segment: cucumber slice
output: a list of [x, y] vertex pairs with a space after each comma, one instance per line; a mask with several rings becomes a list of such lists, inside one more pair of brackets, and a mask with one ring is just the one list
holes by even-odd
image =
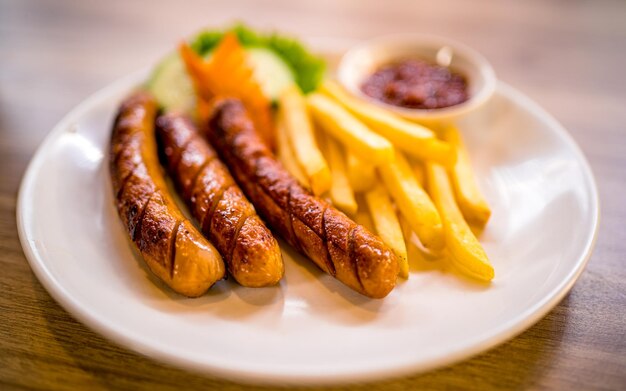
[[162, 107], [167, 111], [192, 112], [195, 106], [196, 101], [195, 94], [192, 82], [187, 73], [183, 62], [178, 53], [172, 53], [165, 58], [156, 68], [147, 84], [147, 89], [151, 92]]
[[[161, 106], [167, 111], [179, 111], [189, 113], [193, 111], [196, 101], [195, 94], [192, 82], [187, 73], [183, 62], [178, 53], [172, 53], [163, 60], [154, 71], [146, 87], [155, 97]], [[294, 75], [288, 65], [270, 49], [259, 47], [246, 48], [248, 55], [248, 63], [253, 69], [255, 78], [266, 96], [273, 101], [277, 100], [283, 89], [294, 83]], [[211, 52], [204, 57], [210, 60]]]
[[[282, 91], [287, 87], [295, 83], [294, 73], [284, 60], [271, 49], [263, 47], [245, 47], [247, 54], [247, 63], [252, 68], [254, 77], [260, 86], [265, 96], [273, 102], [277, 101]], [[204, 57], [206, 61], [210, 60], [212, 56], [212, 52], [208, 52]]]
[[294, 74], [284, 60], [273, 51], [269, 49], [261, 47], [253, 47], [247, 48], [248, 58], [248, 62], [254, 71], [254, 75], [262, 90], [269, 99], [273, 101], [277, 100], [283, 90], [290, 85], [294, 84], [295, 80]]

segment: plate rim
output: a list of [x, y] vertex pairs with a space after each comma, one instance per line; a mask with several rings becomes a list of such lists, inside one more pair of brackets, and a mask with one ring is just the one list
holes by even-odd
[[197, 362], [178, 355], [170, 350], [164, 350], [136, 340], [112, 326], [94, 312], [78, 303], [49, 271], [44, 260], [30, 243], [29, 224], [26, 220], [24, 207], [32, 197], [35, 180], [47, 147], [56, 140], [72, 121], [109, 96], [140, 82], [149, 71], [147, 67], [121, 78], [92, 94], [67, 113], [52, 129], [41, 143], [32, 157], [22, 178], [17, 197], [16, 216], [19, 240], [28, 262], [38, 280], [61, 307], [77, 320], [118, 346], [132, 350], [149, 358], [193, 372], [244, 383], [280, 384], [335, 385], [358, 381], [372, 381], [417, 374], [457, 363], [510, 340], [535, 324], [557, 305], [571, 289], [584, 270], [591, 256], [597, 240], [600, 221], [600, 199], [595, 177], [584, 154], [569, 132], [549, 113], [529, 97], [506, 83], [498, 81], [496, 93], [510, 97], [534, 116], [546, 122], [550, 128], [567, 146], [581, 165], [585, 185], [588, 189], [591, 203], [592, 225], [582, 252], [573, 264], [573, 268], [562, 281], [530, 308], [489, 332], [474, 338], [470, 344], [446, 355], [427, 362], [409, 361], [402, 365], [365, 372], [351, 371], [329, 375], [291, 374], [278, 374], [219, 366], [219, 363]]

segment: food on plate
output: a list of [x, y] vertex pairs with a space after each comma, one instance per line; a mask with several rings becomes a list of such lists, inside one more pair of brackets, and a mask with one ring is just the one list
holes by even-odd
[[375, 232], [376, 230], [370, 214], [368, 210], [367, 204], [363, 193], [356, 193], [355, 196], [357, 203], [358, 207], [357, 212], [354, 217], [354, 221], [358, 224], [362, 225], [371, 232]]
[[424, 168], [423, 162], [412, 160], [410, 162], [413, 169], [413, 173], [419, 185], [423, 188], [425, 188], [426, 182]]
[[[249, 51], [253, 49], [264, 49], [285, 63], [292, 73], [293, 79], [304, 93], [312, 92], [324, 76], [325, 62], [322, 58], [311, 53], [296, 39], [277, 33], [261, 34], [241, 24], [238, 24], [229, 29], [217, 31], [205, 31], [198, 34], [191, 44], [192, 48], [202, 56], [208, 56], [221, 41], [226, 34], [234, 34], [245, 49]], [[276, 75], [272, 73], [264, 83], [276, 83]], [[281, 75], [279, 79], [285, 78]]]
[[432, 252], [425, 249], [421, 245], [412, 230], [406, 219], [404, 219], [400, 214], [398, 217], [401, 225], [407, 251], [408, 263], [418, 270], [439, 268], [448, 266], [443, 264], [447, 261], [445, 247], [443, 250]]
[[159, 165], [154, 130], [154, 121], [156, 114], [156, 102], [149, 94], [138, 92], [123, 101], [113, 127], [110, 145], [110, 172], [118, 213], [131, 239], [151, 271], [175, 291], [187, 296], [194, 297], [202, 294], [217, 281], [224, 277], [225, 267], [221, 256], [212, 244], [206, 240], [188, 219], [184, 217], [169, 193]]
[[330, 189], [330, 195], [333, 205], [348, 215], [353, 216], [357, 210], [357, 204], [355, 199], [354, 192], [352, 188], [347, 175], [344, 154], [340, 145], [331, 137], [320, 133], [321, 143], [324, 147], [331, 170], [332, 174], [332, 186]]
[[480, 227], [484, 227], [490, 218], [491, 212], [490, 208], [479, 188], [472, 168], [468, 153], [464, 144], [460, 133], [456, 127], [449, 125], [442, 132], [444, 139], [454, 146], [457, 152], [457, 161], [455, 165], [449, 169], [450, 177], [457, 203], [463, 215], [469, 224]]
[[[320, 87], [320, 91], [326, 96], [342, 106], [367, 128], [375, 131], [391, 142], [396, 151], [395, 158], [375, 164], [381, 176], [386, 191], [390, 194], [410, 230], [403, 235], [415, 233], [424, 248], [419, 250], [420, 259], [444, 259], [448, 253], [458, 254], [463, 251], [472, 252], [471, 244], [465, 247], [457, 241], [448, 242], [450, 234], [446, 234], [440, 213], [427, 192], [423, 189], [425, 182], [424, 164], [435, 164], [444, 165], [450, 170], [459, 205], [465, 211], [464, 216], [473, 226], [484, 227], [490, 214], [489, 207], [478, 189], [470, 167], [468, 156], [457, 129], [448, 124], [441, 130], [433, 131], [427, 128], [400, 118], [382, 107], [370, 104], [351, 95], [332, 81], [325, 80]], [[402, 235], [401, 229], [389, 229], [385, 230], [375, 230], [400, 258], [406, 253], [407, 241], [398, 246], [392, 243], [399, 243], [397, 231]], [[372, 201], [373, 192], [369, 191], [366, 196], [375, 227], [377, 226], [376, 215], [372, 206], [376, 203], [384, 206], [384, 202]], [[364, 220], [363, 216], [357, 212], [358, 219]], [[408, 263], [400, 266], [408, 270]], [[359, 125], [349, 125], [353, 128], [359, 129]], [[390, 241], [389, 236], [395, 238], [395, 242]]]
[[259, 85], [253, 77], [253, 72], [246, 60], [246, 53], [234, 34], [226, 34], [214, 51], [211, 61], [206, 61], [184, 43], [180, 45], [179, 51], [189, 73], [192, 77], [194, 87], [198, 96], [197, 105], [197, 115], [200, 122], [204, 122], [210, 115], [208, 101], [217, 96], [227, 96], [236, 97], [242, 101], [250, 111], [257, 130], [267, 145], [274, 148], [274, 141], [273, 120], [270, 102], [261, 90]]
[[277, 156], [280, 161], [284, 166], [287, 171], [305, 187], [310, 189], [310, 185], [307, 177], [300, 166], [290, 145], [285, 125], [280, 116], [279, 115], [275, 122], [276, 126]]
[[425, 168], [427, 176], [428, 189], [431, 196], [440, 213], [443, 222], [447, 248], [453, 265], [464, 274], [483, 281], [491, 281], [494, 276], [494, 270], [490, 263], [484, 250], [466, 222], [455, 200], [453, 190], [445, 168], [435, 164], [427, 163]]
[[442, 221], [435, 206], [426, 192], [418, 183], [409, 162], [399, 151], [394, 159], [380, 165], [379, 170], [384, 183], [400, 211], [425, 247], [434, 251], [442, 249], [445, 243]]
[[255, 212], [254, 208], [245, 197], [234, 181], [227, 168], [217, 157], [216, 153], [201, 136], [188, 118], [179, 114], [170, 113], [158, 117], [156, 121], [157, 133], [169, 173], [174, 180], [179, 193], [200, 225], [202, 231], [219, 251], [227, 265], [227, 270], [239, 284], [249, 287], [262, 287], [276, 284], [284, 275], [284, 267], [280, 249], [277, 241]]
[[443, 108], [461, 104], [469, 99], [468, 85], [464, 76], [443, 66], [418, 59], [408, 59], [383, 66], [368, 77], [361, 85], [362, 92], [371, 97], [391, 105], [408, 108], [429, 110]]
[[167, 111], [184, 112], [191, 112], [195, 109], [196, 99], [193, 84], [186, 71], [183, 61], [178, 53], [172, 53], [164, 58], [155, 68], [146, 84], [146, 89], [153, 94], [159, 105]]
[[346, 168], [349, 182], [355, 192], [361, 192], [366, 191], [374, 186], [377, 180], [376, 171], [376, 167], [369, 162], [358, 157], [352, 152], [346, 149], [345, 151], [346, 161]]
[[[200, 33], [190, 41], [191, 48], [200, 56], [206, 59], [212, 58], [213, 53], [226, 34], [234, 34], [246, 52], [246, 61], [252, 69], [254, 78], [267, 98], [275, 102], [283, 89], [294, 84], [298, 85], [303, 92], [307, 93], [314, 90], [324, 75], [325, 63], [323, 59], [312, 54], [297, 40], [277, 33], [267, 34], [260, 34], [240, 24], [225, 30], [208, 30]], [[192, 82], [179, 53], [175, 52], [169, 55], [158, 64], [147, 83], [147, 87], [166, 111], [179, 111], [190, 112], [195, 109], [196, 97]]]
[[326, 96], [319, 93], [311, 93], [307, 98], [308, 106], [315, 121], [319, 124], [321, 128], [329, 133], [340, 141], [352, 152], [362, 159], [376, 164], [380, 164], [393, 158], [394, 149], [391, 143], [385, 138], [374, 132], [349, 113], [349, 112]]
[[365, 193], [365, 197], [375, 228], [375, 232], [380, 236], [384, 243], [388, 245], [397, 256], [399, 264], [399, 275], [404, 278], [408, 278], [409, 274], [409, 269], [407, 251], [401, 226], [397, 215], [390, 198], [385, 188], [378, 183], [374, 188]]
[[313, 195], [293, 178], [274, 157], [269, 148], [262, 142], [242, 103], [235, 99], [216, 100], [207, 131], [209, 138], [241, 187], [268, 224], [289, 243], [309, 258], [324, 271], [358, 292], [373, 298], [384, 298], [395, 286], [398, 270], [397, 257], [380, 239], [323, 200]]
[[305, 99], [300, 90], [297, 86], [293, 85], [285, 89], [279, 97], [280, 110], [278, 116], [282, 119], [284, 126], [284, 130], [287, 134], [287, 139], [302, 170], [306, 175], [310, 187], [314, 194], [320, 195], [331, 189], [331, 175], [328, 165], [317, 144], [312, 123], [307, 111]]
[[[384, 298], [395, 286], [397, 277], [409, 278], [409, 261], [450, 261], [462, 272], [482, 280], [492, 280], [494, 272], [482, 247], [469, 228], [484, 228], [491, 213], [472, 172], [467, 151], [458, 131], [451, 123], [429, 123], [429, 128], [398, 116], [391, 107], [354, 95], [330, 79], [323, 80], [324, 61], [308, 52], [298, 41], [275, 34], [259, 34], [240, 24], [224, 31], [204, 31], [161, 61], [145, 86], [158, 100], [142, 93], [124, 103], [113, 133], [111, 169], [120, 215], [150, 268], [177, 291], [190, 296], [199, 295], [228, 271], [241, 285], [255, 287], [276, 284], [285, 273], [280, 248], [268, 226], [327, 273], [358, 292], [373, 298]], [[467, 81], [451, 70], [419, 60], [407, 60], [386, 65], [372, 74], [361, 86], [365, 94], [390, 105], [429, 110], [458, 105], [468, 98]], [[169, 195], [158, 166], [153, 129], [158, 104], [161, 114], [156, 121], [160, 153], [178, 192], [210, 243], [182, 215]]]
[[386, 138], [398, 148], [410, 155], [425, 160], [431, 160], [447, 166], [452, 166], [456, 159], [454, 147], [436, 137], [433, 131], [419, 124], [405, 120], [397, 116], [381, 107], [371, 104], [352, 96], [341, 87], [331, 80], [324, 80], [319, 89], [326, 95], [338, 102], [371, 129]]

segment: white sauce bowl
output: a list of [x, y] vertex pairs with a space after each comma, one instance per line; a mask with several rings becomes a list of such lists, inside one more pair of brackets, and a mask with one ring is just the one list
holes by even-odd
[[[497, 82], [495, 72], [487, 60], [479, 53], [463, 44], [448, 39], [435, 36], [410, 34], [404, 35], [387, 36], [365, 42], [351, 49], [343, 55], [338, 68], [338, 78], [341, 84], [350, 92], [356, 96], [371, 103], [382, 106], [406, 119], [427, 124], [453, 121], [483, 105], [494, 93]], [[461, 104], [443, 108], [431, 109], [417, 109], [395, 106], [365, 95], [361, 89], [362, 83], [372, 74], [382, 66], [407, 59], [420, 59], [440, 65], [449, 67], [452, 72], [456, 72], [464, 76], [468, 84], [469, 99]]]

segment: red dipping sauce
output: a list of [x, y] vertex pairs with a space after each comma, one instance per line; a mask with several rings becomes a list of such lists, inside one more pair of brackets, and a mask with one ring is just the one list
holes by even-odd
[[381, 67], [370, 76], [361, 84], [361, 89], [366, 95], [391, 105], [402, 107], [418, 109], [435, 109], [453, 106], [467, 101], [469, 97], [467, 83], [465, 77], [459, 73], [451, 72], [448, 68], [420, 60], [411, 59]]

